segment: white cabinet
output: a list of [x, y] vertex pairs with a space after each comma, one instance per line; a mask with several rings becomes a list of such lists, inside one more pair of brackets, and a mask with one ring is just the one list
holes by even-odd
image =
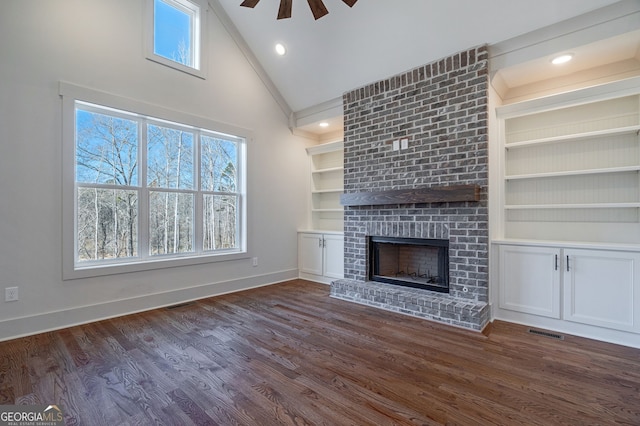
[[497, 318], [617, 342], [640, 341], [640, 173], [640, 77], [627, 79], [551, 96], [497, 107], [498, 143], [492, 148], [490, 204], [493, 208], [491, 218], [492, 258], [496, 260], [491, 265], [493, 314]]
[[564, 298], [564, 319], [575, 322], [627, 331], [640, 331], [640, 254], [615, 251], [602, 251], [575, 249], [564, 249], [563, 254], [564, 267], [563, 272]]
[[336, 279], [344, 278], [344, 248], [343, 221], [344, 209], [340, 202], [340, 196], [343, 192], [343, 174], [344, 167], [343, 142], [339, 141], [315, 146], [307, 149], [309, 159], [310, 177], [308, 230], [300, 231], [298, 235], [298, 265], [300, 278], [329, 284]]
[[318, 276], [323, 275], [323, 255], [324, 251], [323, 242], [323, 234], [298, 233], [298, 266], [300, 274], [310, 274]]
[[343, 177], [344, 173], [343, 154], [343, 142], [333, 142], [307, 148], [310, 164], [310, 187], [309, 210], [309, 228], [315, 230], [334, 231], [343, 232], [343, 207], [340, 203], [340, 196], [343, 192]]
[[300, 278], [302, 278], [329, 284], [332, 280], [343, 278], [344, 274], [344, 239], [343, 234], [339, 233], [302, 232], [298, 234], [298, 261]]
[[500, 266], [499, 307], [503, 309], [600, 327], [632, 332], [640, 332], [640, 253], [610, 250], [510, 245], [501, 245], [499, 249], [500, 257]]
[[499, 279], [500, 285], [499, 294], [500, 298], [499, 306], [504, 309], [559, 319], [560, 315], [560, 280], [559, 265], [561, 253], [559, 249], [544, 247], [534, 247], [512, 246], [505, 245], [500, 247], [500, 274]]
[[323, 266], [323, 276], [335, 279], [340, 279], [344, 277], [344, 238], [343, 234], [324, 234], [324, 248], [323, 257], [324, 261]]

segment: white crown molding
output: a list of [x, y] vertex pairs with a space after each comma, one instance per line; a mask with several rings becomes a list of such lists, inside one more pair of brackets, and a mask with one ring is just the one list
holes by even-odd
[[313, 106], [295, 112], [293, 116], [293, 123], [295, 127], [299, 127], [318, 122], [327, 119], [338, 117], [343, 115], [343, 101], [341, 97], [339, 98], [335, 98]]
[[237, 28], [223, 8], [218, 0], [209, 0], [209, 5], [221, 22], [238, 47], [257, 74], [280, 107], [286, 116], [290, 117], [293, 112], [291, 108], [264, 69], [253, 52], [240, 33]]
[[562, 50], [570, 49], [576, 46], [583, 45], [636, 30], [640, 19], [640, 0], [623, 0], [607, 6], [575, 17], [489, 46], [490, 72], [492, 78], [500, 69], [526, 62], [534, 58], [546, 56]]

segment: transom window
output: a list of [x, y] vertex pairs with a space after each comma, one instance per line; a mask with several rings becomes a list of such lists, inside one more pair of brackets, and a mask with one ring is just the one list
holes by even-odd
[[246, 199], [245, 190], [246, 139], [242, 137], [78, 100], [73, 100], [73, 148], [65, 151], [73, 157], [73, 198], [68, 197], [65, 206], [73, 205], [73, 271], [146, 263], [162, 267], [158, 262], [186, 259], [198, 259], [198, 263], [224, 258], [246, 257]]
[[202, 57], [204, 50], [202, 45], [204, 22], [202, 8], [197, 0], [147, 0], [150, 18], [148, 18], [150, 23], [147, 36], [148, 58], [152, 60], [198, 76], [203, 77]]

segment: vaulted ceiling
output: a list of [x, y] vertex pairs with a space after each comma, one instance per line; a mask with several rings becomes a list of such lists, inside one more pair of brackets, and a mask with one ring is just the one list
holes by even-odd
[[[498, 43], [616, 3], [615, 0], [360, 0], [351, 8], [341, 0], [323, 0], [329, 14], [315, 21], [306, 0], [293, 0], [292, 18], [277, 20], [280, 0], [262, 0], [253, 8], [240, 7], [241, 0], [211, 0], [210, 4], [234, 30], [244, 46], [273, 85], [286, 109], [295, 112], [312, 110], [340, 98], [345, 92], [431, 62], [473, 46]], [[278, 56], [274, 49], [275, 43], [282, 43], [288, 51], [284, 56]], [[514, 81], [519, 77], [517, 73], [504, 73], [504, 79]], [[638, 5], [638, 0], [625, 0], [624, 2]]]

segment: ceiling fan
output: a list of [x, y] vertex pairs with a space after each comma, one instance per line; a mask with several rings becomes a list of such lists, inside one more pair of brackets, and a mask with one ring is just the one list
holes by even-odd
[[[322, 0], [307, 0], [307, 1], [312, 12], [315, 20], [321, 18], [329, 13]], [[292, 0], [280, 0], [280, 4], [277, 19], [286, 19], [291, 18], [292, 12]], [[250, 8], [254, 8], [260, 0], [245, 0], [239, 5]], [[341, 0], [350, 7], [353, 7], [358, 0]]]

